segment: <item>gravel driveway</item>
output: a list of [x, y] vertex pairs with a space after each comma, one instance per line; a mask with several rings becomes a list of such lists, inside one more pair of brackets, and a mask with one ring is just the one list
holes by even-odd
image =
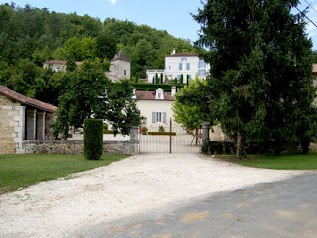
[[281, 171], [247, 168], [214, 159], [196, 154], [156, 154], [154, 155], [138, 155], [110, 165], [85, 172], [75, 174], [69, 177], [52, 181], [40, 183], [26, 189], [7, 194], [0, 195], [0, 237], [73, 237], [76, 230], [96, 225], [102, 222], [107, 222], [133, 215], [163, 211], [167, 208], [176, 207], [180, 204], [191, 203], [203, 197], [217, 192], [240, 189], [261, 183], [266, 183], [286, 179], [305, 172]]

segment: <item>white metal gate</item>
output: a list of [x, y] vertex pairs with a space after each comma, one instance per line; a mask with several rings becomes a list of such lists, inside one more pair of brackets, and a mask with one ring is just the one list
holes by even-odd
[[139, 133], [139, 137], [140, 147], [139, 146], [140, 153], [199, 153], [201, 144], [201, 138], [200, 134], [193, 133], [189, 133], [182, 129], [178, 127], [174, 127], [170, 128], [166, 127], [160, 131], [164, 131], [166, 135], [157, 135], [160, 128], [156, 127], [148, 128], [149, 129], [146, 133], [142, 132]]

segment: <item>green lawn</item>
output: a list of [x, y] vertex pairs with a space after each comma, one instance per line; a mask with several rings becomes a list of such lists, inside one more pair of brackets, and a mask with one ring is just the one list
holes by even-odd
[[87, 160], [81, 155], [67, 155], [45, 154], [27, 154], [23, 155], [0, 155], [0, 194], [16, 190], [19, 188], [23, 188], [39, 182], [51, 180], [69, 175], [73, 173], [84, 171], [107, 165], [111, 163], [129, 157], [124, 155], [115, 155], [113, 156], [105, 155], [99, 160], [95, 161]]
[[250, 155], [246, 158], [239, 160], [235, 159], [231, 156], [222, 155], [216, 157], [222, 159], [248, 167], [263, 168], [281, 170], [317, 170], [317, 152], [312, 152], [306, 155], [300, 154], [291, 154], [293, 155], [288, 154], [276, 156], [274, 155]]

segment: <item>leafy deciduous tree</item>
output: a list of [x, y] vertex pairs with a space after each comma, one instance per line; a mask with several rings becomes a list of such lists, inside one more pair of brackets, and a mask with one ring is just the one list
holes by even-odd
[[[194, 80], [190, 81], [189, 85], [181, 89], [176, 93], [175, 97], [175, 101], [172, 108], [174, 113], [175, 121], [181, 125], [188, 130], [195, 130], [196, 144], [197, 146], [198, 140], [197, 142], [198, 136], [198, 130], [201, 126], [204, 121], [209, 121], [213, 125], [213, 121], [210, 115], [209, 109], [205, 102], [201, 103], [201, 99], [204, 100], [202, 96], [202, 92], [206, 92], [207, 82], [201, 80], [197, 78]], [[201, 90], [204, 88], [206, 90]]]

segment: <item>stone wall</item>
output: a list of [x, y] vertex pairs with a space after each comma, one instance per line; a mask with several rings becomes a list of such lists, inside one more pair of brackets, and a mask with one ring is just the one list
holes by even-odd
[[[77, 141], [71, 140], [73, 141], [63, 140], [43, 141], [33, 140], [29, 140], [27, 141], [23, 141], [23, 148], [25, 151], [25, 153], [39, 153], [48, 154], [46, 153], [55, 154], [83, 154], [83, 141]], [[103, 143], [104, 151], [103, 149], [104, 154], [124, 154], [133, 155], [139, 152], [139, 142], [123, 141], [104, 141]]]
[[21, 106], [21, 104], [13, 101], [10, 99], [0, 94], [0, 154], [10, 154], [19, 153], [22, 146], [22, 142], [24, 135], [24, 119], [25, 107]]

